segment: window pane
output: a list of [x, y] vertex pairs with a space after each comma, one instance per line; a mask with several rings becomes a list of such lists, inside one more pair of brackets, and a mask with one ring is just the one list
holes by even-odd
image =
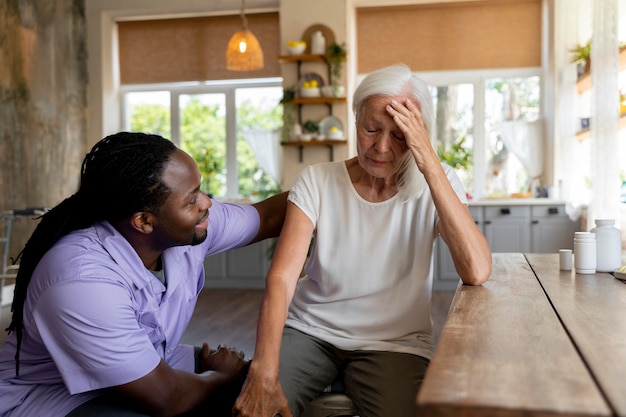
[[506, 197], [516, 193], [524, 193], [528, 196], [534, 196], [532, 168], [537, 166], [536, 158], [541, 158], [543, 150], [534, 145], [536, 141], [531, 137], [532, 130], [528, 129], [528, 136], [518, 135], [514, 138], [504, 136], [503, 122], [508, 121], [533, 122], [539, 118], [540, 112], [540, 92], [539, 77], [529, 77], [525, 78], [498, 78], [488, 79], [485, 84], [485, 113], [486, 159], [488, 163], [486, 187], [486, 195], [493, 198]]
[[197, 162], [202, 178], [201, 189], [214, 196], [226, 196], [226, 113], [225, 94], [184, 94], [179, 96], [181, 146], [183, 150], [189, 153]]
[[158, 134], [166, 138], [171, 138], [170, 121], [170, 93], [167, 91], [157, 91], [153, 92], [134, 92], [125, 94], [126, 124], [125, 128], [131, 131]]
[[[236, 93], [237, 121], [237, 157], [239, 192], [241, 197], [257, 200], [280, 192], [280, 184], [281, 162], [277, 155], [280, 150], [279, 140], [264, 141], [263, 147], [252, 142], [252, 148], [244, 136], [244, 132], [254, 130], [268, 131], [281, 128], [283, 120], [282, 115], [282, 107], [279, 103], [283, 94], [283, 87], [263, 87], [261, 88], [237, 88]], [[248, 140], [255, 140], [255, 138], [248, 135]], [[257, 140], [261, 140], [260, 136]]]
[[431, 89], [433, 96], [435, 108], [435, 117], [436, 147], [441, 160], [456, 169], [458, 174], [464, 185], [466, 192], [472, 194], [473, 190], [473, 159], [472, 159], [474, 143], [473, 131], [474, 127], [474, 113], [473, 109], [474, 97], [474, 88], [472, 84], [458, 84], [454, 85], [440, 86]]

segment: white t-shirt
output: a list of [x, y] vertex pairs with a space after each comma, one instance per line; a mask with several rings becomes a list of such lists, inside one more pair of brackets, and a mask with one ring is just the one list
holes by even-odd
[[[352, 184], [344, 161], [309, 166], [303, 170], [289, 194], [289, 199], [305, 213], [314, 224], [314, 241], [309, 259], [305, 267], [305, 276], [299, 280], [289, 311], [286, 325], [317, 337], [345, 350], [373, 350], [411, 353], [430, 359], [433, 349], [433, 333], [430, 313], [433, 267], [433, 253], [438, 217], [429, 189], [413, 201], [401, 202], [397, 195], [383, 202], [368, 202], [358, 195]], [[444, 169], [456, 193], [463, 203], [467, 203], [463, 186], [452, 168], [444, 164]]]

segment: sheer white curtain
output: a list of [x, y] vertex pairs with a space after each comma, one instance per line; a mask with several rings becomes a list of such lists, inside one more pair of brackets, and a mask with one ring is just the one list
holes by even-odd
[[540, 185], [539, 179], [543, 171], [544, 162], [543, 143], [543, 124], [541, 120], [529, 122], [521, 120], [515, 120], [511, 121], [504, 121], [500, 123], [501, 133], [501, 137], [507, 149], [513, 153], [520, 161], [526, 169], [532, 179], [531, 191], [534, 191], [534, 185]]
[[282, 182], [282, 148], [280, 144], [281, 133], [280, 129], [268, 130], [262, 130], [248, 130], [243, 132], [243, 136], [253, 152], [261, 168], [280, 186]]
[[588, 228], [593, 227], [595, 219], [602, 218], [610, 218], [619, 220], [620, 214], [619, 194], [621, 182], [619, 176], [619, 145], [618, 141], [619, 121], [619, 60], [618, 21], [618, 0], [593, 0], [593, 13], [591, 55], [592, 101], [591, 108], [591, 151], [591, 198], [588, 211]]

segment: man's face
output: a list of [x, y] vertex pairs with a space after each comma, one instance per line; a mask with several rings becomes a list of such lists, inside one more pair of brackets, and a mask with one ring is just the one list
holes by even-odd
[[157, 239], [155, 243], [164, 249], [174, 246], [199, 244], [205, 240], [207, 236], [209, 209], [212, 204], [208, 196], [200, 190], [201, 178], [195, 161], [186, 153], [179, 149], [172, 154], [170, 159], [166, 164], [162, 177], [163, 183], [172, 191], [156, 215], [153, 236]]

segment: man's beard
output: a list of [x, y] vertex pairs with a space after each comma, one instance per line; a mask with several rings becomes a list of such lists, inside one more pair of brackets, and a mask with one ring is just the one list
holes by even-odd
[[194, 232], [191, 243], [192, 246], [198, 245], [202, 243], [206, 240], [208, 234], [205, 230], [205, 232], [203, 236], [199, 236]]

